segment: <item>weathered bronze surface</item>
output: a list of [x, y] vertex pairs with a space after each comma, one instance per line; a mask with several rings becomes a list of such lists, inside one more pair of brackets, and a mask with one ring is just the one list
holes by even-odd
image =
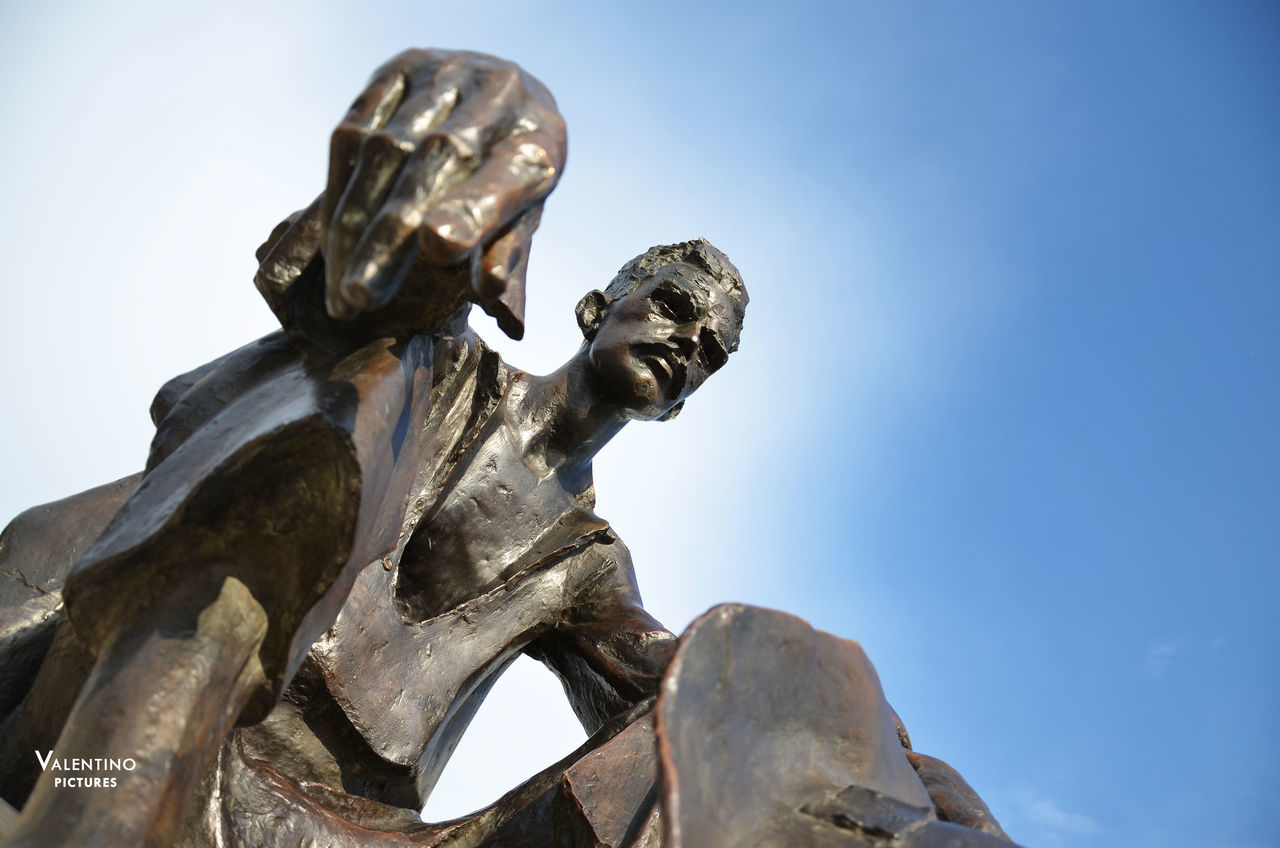
[[[523, 334], [524, 276], [533, 233], [565, 162], [565, 128], [547, 89], [512, 63], [475, 53], [409, 50], [380, 69], [333, 134], [328, 187], [310, 206], [283, 222], [260, 249], [256, 282], [282, 329], [164, 385], [151, 410], [157, 429], [144, 473], [20, 515], [0, 538], [0, 796], [22, 812], [5, 844], [622, 846], [1007, 844], [989, 811], [953, 769], [911, 751], [861, 649], [781, 614], [734, 606], [714, 609], [678, 640], [642, 608], [627, 547], [594, 511], [592, 457], [631, 420], [668, 420], [737, 347], [747, 296], [736, 267], [705, 240], [649, 249], [576, 306], [583, 347], [555, 373], [537, 377], [506, 364], [467, 327], [469, 304], [478, 303], [513, 337]], [[489, 807], [455, 822], [424, 824], [417, 815], [492, 683], [521, 652], [543, 661], [559, 678], [590, 740]], [[40, 767], [46, 761], [132, 758], [138, 768], [111, 777], [115, 785], [59, 786], [71, 773]]]
[[[690, 626], [666, 675], [658, 703], [657, 728], [668, 848], [715, 848], [744, 845], [867, 846], [993, 846], [1009, 844], [989, 811], [958, 773], [944, 766], [920, 774], [905, 745], [900, 721], [883, 696], [877, 674], [858, 644], [816, 631], [793, 615], [727, 604], [712, 610]], [[945, 798], [945, 807], [935, 807], [934, 797]]]

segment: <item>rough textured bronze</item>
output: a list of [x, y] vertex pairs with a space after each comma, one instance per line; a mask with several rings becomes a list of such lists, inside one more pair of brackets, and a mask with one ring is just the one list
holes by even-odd
[[[903, 753], [905, 735], [861, 649], [779, 614], [733, 606], [711, 612], [678, 641], [642, 608], [628, 549], [594, 510], [593, 456], [631, 420], [668, 420], [737, 347], [747, 296], [736, 267], [704, 240], [654, 248], [628, 262], [605, 288], [587, 293], [575, 309], [584, 344], [559, 370], [537, 377], [506, 364], [467, 327], [469, 303], [478, 303], [516, 338], [523, 332], [524, 271], [543, 202], [564, 169], [565, 128], [548, 91], [514, 64], [482, 54], [413, 49], [381, 67], [333, 134], [326, 192], [278, 226], [258, 252], [257, 284], [281, 330], [166, 383], [150, 410], [157, 429], [144, 473], [20, 515], [0, 537], [0, 795], [23, 813], [0, 807], [0, 826], [15, 845], [351, 846], [428, 845], [546, 848], [828, 844], [1004, 845], [992, 814], [955, 772], [936, 760]], [[544, 662], [560, 679], [589, 741], [484, 810], [452, 822], [426, 824], [417, 816], [492, 683], [521, 652]], [[56, 760], [130, 757], [138, 763], [114, 785], [61, 789], [34, 753]]]

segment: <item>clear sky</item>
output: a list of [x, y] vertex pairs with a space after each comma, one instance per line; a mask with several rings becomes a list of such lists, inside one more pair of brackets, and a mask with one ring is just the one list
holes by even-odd
[[[903, 3], [227, 3], [190, 6], [143, 2], [6, 4], [0, 9], [0, 248], [5, 262], [0, 517], [140, 469], [147, 451], [149, 398], [165, 379], [272, 330], [272, 317], [252, 287], [253, 251], [279, 219], [322, 189], [329, 131], [375, 66], [406, 46], [467, 47], [517, 60], [551, 87], [570, 126], [570, 162], [534, 245], [526, 342], [506, 343], [487, 320], [476, 322], [509, 360], [536, 373], [551, 370], [577, 349], [572, 304], [647, 246], [705, 235], [737, 261], [752, 294], [741, 350], [672, 423], [631, 426], [598, 459], [599, 511], [630, 545], [648, 607], [675, 631], [717, 601], [744, 601], [788, 610], [865, 646], [918, 748], [951, 761], [987, 799], [1013, 838], [1030, 846], [1274, 846], [1279, 832], [1280, 456], [1280, 7], [1265, 2]], [[528, 663], [509, 673], [460, 749], [427, 813], [439, 819], [484, 804], [582, 739], [553, 677]]]

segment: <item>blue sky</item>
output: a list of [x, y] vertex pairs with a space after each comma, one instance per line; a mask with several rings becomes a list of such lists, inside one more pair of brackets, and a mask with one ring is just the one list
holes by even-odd
[[[1275, 845], [1280, 577], [1280, 392], [1280, 10], [1271, 3], [652, 3], [630, 9], [589, 3], [413, 3], [172, 6], [141, 2], [6, 5], [1, 13], [0, 241], [7, 262], [2, 514], [136, 471], [146, 455], [149, 398], [163, 380], [271, 330], [271, 316], [252, 288], [253, 250], [281, 216], [309, 201], [322, 187], [328, 131], [374, 67], [405, 46], [467, 47], [517, 60], [551, 87], [569, 123], [570, 161], [534, 246], [527, 341], [498, 344], [508, 359], [536, 373], [553, 369], [577, 348], [572, 304], [647, 246], [705, 235], [738, 262], [752, 295], [740, 351], [671, 424], [630, 427], [597, 461], [599, 507], [631, 547], [648, 606], [674, 630], [722, 599], [783, 608], [865, 646], [918, 748], [950, 760], [982, 792], [1013, 837], [1029, 846]], [[487, 802], [582, 738], [552, 678], [532, 664], [515, 668], [472, 727], [427, 814], [450, 815]]]

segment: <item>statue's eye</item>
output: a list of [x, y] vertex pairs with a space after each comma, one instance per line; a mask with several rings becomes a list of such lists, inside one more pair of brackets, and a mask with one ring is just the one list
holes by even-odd
[[679, 288], [668, 285], [659, 285], [652, 293], [651, 300], [659, 314], [668, 319], [677, 323], [687, 323], [694, 320], [697, 316], [697, 308], [690, 294]]
[[710, 372], [715, 372], [725, 365], [728, 359], [728, 353], [718, 336], [708, 328], [703, 328], [699, 336], [699, 348]]

